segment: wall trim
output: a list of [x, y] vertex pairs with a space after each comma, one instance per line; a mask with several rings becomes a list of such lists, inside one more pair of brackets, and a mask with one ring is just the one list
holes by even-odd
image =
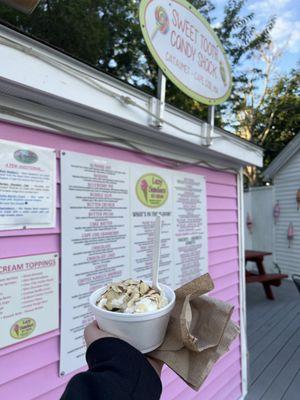
[[100, 122], [104, 121], [121, 129], [125, 126], [128, 130], [140, 135], [172, 141], [179, 140], [212, 157], [218, 157], [228, 161], [232, 161], [239, 165], [262, 165], [263, 150], [255, 145], [231, 133], [215, 127], [211, 143], [207, 144], [207, 124], [199, 119], [169, 105], [166, 105], [162, 129], [152, 127], [149, 122], [152, 118], [150, 108], [150, 104], [153, 97], [113, 77], [103, 73], [59, 51], [0, 24], [0, 53], [1, 61], [0, 84], [0, 92], [10, 96], [61, 111], [67, 112], [85, 118]]
[[244, 231], [245, 227], [244, 216], [244, 209], [243, 168], [241, 168], [237, 176], [238, 184], [238, 221], [239, 243], [239, 278], [240, 284], [239, 288], [240, 298], [240, 313], [241, 345], [242, 376], [242, 399], [244, 399], [247, 394], [248, 390], [248, 376], [249, 360], [247, 342], [247, 335], [246, 312], [246, 291], [245, 268], [245, 238]]
[[27, 100], [0, 94], [0, 121], [12, 123], [31, 128], [43, 130], [48, 132], [103, 144], [114, 146], [119, 148], [135, 150], [130, 145], [130, 144], [151, 155], [176, 160], [180, 168], [180, 163], [195, 163], [199, 166], [236, 173], [240, 167], [240, 163], [236, 163], [236, 161], [231, 159], [226, 159], [190, 143], [178, 138], [170, 138], [164, 135], [146, 134], [142, 135], [125, 125], [121, 128], [116, 125], [110, 124], [104, 120], [101, 122], [86, 118], [39, 104], [35, 104]]

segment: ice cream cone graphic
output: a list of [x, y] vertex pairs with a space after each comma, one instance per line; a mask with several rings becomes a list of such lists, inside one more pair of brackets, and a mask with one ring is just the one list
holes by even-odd
[[17, 337], [19, 337], [19, 333], [20, 329], [18, 324], [17, 323], [14, 327], [14, 331]]
[[140, 187], [144, 195], [146, 202], [147, 204], [148, 202], [148, 184], [146, 180], [144, 178], [140, 183]]

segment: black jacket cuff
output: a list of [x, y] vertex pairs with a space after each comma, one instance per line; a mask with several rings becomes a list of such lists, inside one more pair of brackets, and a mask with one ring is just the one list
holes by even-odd
[[[128, 384], [130, 381], [132, 393], [132, 398], [136, 398], [135, 396], [139, 393], [143, 393], [148, 392], [149, 398], [153, 399], [161, 397], [162, 387], [161, 381], [156, 371], [148, 361], [145, 355], [126, 342], [120, 339], [111, 337], [98, 339], [87, 348], [86, 359], [90, 370], [96, 372], [112, 371], [117, 372], [119, 382], [122, 387], [124, 383], [128, 389]], [[149, 399], [146, 395], [145, 399]]]

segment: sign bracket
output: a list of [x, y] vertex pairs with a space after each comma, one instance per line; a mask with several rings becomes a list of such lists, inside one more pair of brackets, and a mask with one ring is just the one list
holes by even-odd
[[[157, 98], [152, 97], [150, 100], [150, 110], [151, 114], [150, 125], [158, 128], [162, 128], [163, 124], [163, 120], [165, 107], [166, 87], [166, 78], [161, 69], [159, 67], [158, 72]], [[156, 118], [152, 115], [155, 114]]]
[[208, 107], [208, 122], [209, 126], [207, 132], [206, 141], [206, 145], [209, 146], [211, 145], [212, 141], [212, 137], [214, 132], [215, 118], [215, 107], [214, 105]]
[[209, 106], [208, 109], [208, 113], [207, 122], [202, 122], [201, 127], [201, 145], [209, 147], [212, 143], [214, 130], [215, 116], [215, 106]]

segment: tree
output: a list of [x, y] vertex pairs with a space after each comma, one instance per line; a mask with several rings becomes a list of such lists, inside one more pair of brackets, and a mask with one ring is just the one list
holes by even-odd
[[[227, 0], [224, 9], [223, 17], [215, 29], [232, 66], [233, 78], [232, 94], [226, 102], [216, 108], [216, 125], [228, 128], [244, 138], [266, 148], [264, 163], [268, 164], [291, 138], [299, 128], [299, 99], [297, 85], [299, 74], [293, 71], [290, 76], [281, 77], [272, 83], [273, 75], [273, 68], [280, 53], [271, 51], [270, 33], [274, 24], [274, 18], [270, 19], [259, 32], [256, 27], [255, 13], [244, 13], [245, 0]], [[155, 95], [158, 68], [150, 54], [141, 34], [138, 17], [139, 0], [42, 0], [33, 14], [28, 17], [4, 5], [0, 5], [0, 16], [2, 20], [13, 25], [22, 31], [43, 40], [107, 73], [111, 74], [145, 91]], [[179, 108], [206, 120], [208, 107], [188, 97], [168, 80], [167, 87], [167, 101]], [[215, 24], [213, 14], [215, 7], [212, 0], [189, 0], [211, 24]], [[245, 171], [249, 184], [254, 185], [260, 182], [260, 171], [249, 166]], [[255, 60], [255, 66], [250, 66], [251, 60]], [[263, 66], [259, 60], [265, 61]]]
[[[98, 68], [153, 94], [155, 90], [157, 79], [157, 67], [150, 54], [140, 32], [138, 17], [139, 0], [42, 0], [34, 13], [30, 16], [26, 16], [3, 5], [0, 6], [0, 15], [2, 19], [27, 33], [37, 37]], [[243, 60], [251, 57], [269, 41], [269, 34], [273, 24], [273, 20], [269, 21], [265, 28], [258, 33], [255, 27], [255, 15], [250, 13], [242, 17], [245, 0], [228, 0], [224, 10], [224, 17], [220, 25], [216, 30], [232, 64], [233, 72], [233, 92], [226, 104], [217, 108], [217, 125], [224, 125], [222, 119], [226, 110], [233, 110], [234, 104], [240, 100], [238, 87], [247, 82], [247, 76], [239, 70], [239, 66]], [[207, 107], [191, 99], [175, 87], [172, 83], [168, 81], [167, 101], [183, 110], [203, 118], [207, 117]], [[212, 15], [215, 8], [211, 0], [195, 0], [190, 1], [210, 23], [214, 22]]]
[[[300, 132], [300, 72], [296, 70], [292, 70], [289, 74], [278, 78], [274, 85], [267, 90], [264, 103], [261, 108], [261, 113], [257, 117], [255, 129], [253, 129], [253, 138], [256, 143], [261, 145], [264, 149], [264, 168], [268, 166], [273, 159], [278, 155], [294, 136]], [[261, 181], [260, 170], [257, 177], [253, 184], [259, 184]]]
[[[259, 121], [258, 126], [258, 138], [265, 150], [265, 166], [267, 166], [288, 143], [296, 134], [300, 133], [300, 71], [294, 69], [287, 75], [279, 78], [273, 87], [268, 92], [266, 103], [261, 116], [262, 121]], [[260, 128], [264, 125], [264, 129]], [[267, 120], [267, 124], [264, 120], [263, 119]]]
[[24, 32], [43, 40], [71, 55], [84, 61], [108, 73], [115, 72], [118, 77], [125, 80], [129, 78], [129, 75], [141, 74], [139, 58], [142, 54], [139, 49], [140, 35], [136, 10], [138, 1], [114, 0], [107, 1], [101, 0], [42, 0], [33, 14], [27, 16], [4, 5], [0, 5], [0, 15], [3, 21], [8, 22]]
[[[241, 101], [234, 103], [234, 111], [236, 118], [234, 123], [237, 134], [243, 138], [252, 142], [264, 148], [264, 167], [267, 167], [270, 163], [291, 139], [299, 132], [300, 124], [300, 99], [299, 94], [300, 72], [296, 70], [292, 70], [289, 74], [278, 76], [276, 68], [276, 63], [283, 53], [283, 49], [277, 49], [271, 44], [260, 51], [259, 59], [264, 65], [258, 75], [256, 67], [249, 70], [247, 81], [240, 92]], [[261, 169], [249, 166], [244, 169], [248, 186], [254, 186], [262, 183]], [[254, 60], [257, 64], [259, 60]]]

